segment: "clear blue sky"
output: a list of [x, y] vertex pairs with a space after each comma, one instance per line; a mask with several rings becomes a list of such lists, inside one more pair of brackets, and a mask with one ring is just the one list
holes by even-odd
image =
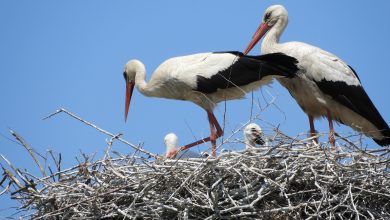
[[[209, 0], [187, 1], [178, 0], [162, 1], [45, 1], [0, 1], [0, 94], [1, 99], [0, 116], [0, 152], [21, 168], [29, 168], [38, 174], [31, 159], [22, 147], [9, 140], [8, 128], [12, 128], [25, 138], [36, 150], [43, 153], [48, 149], [63, 154], [64, 167], [76, 164], [75, 156], [81, 151], [90, 154], [96, 152], [101, 155], [106, 146], [104, 135], [64, 115], [43, 121], [43, 117], [60, 107], [64, 107], [114, 133], [124, 133], [124, 138], [135, 144], [142, 143], [150, 151], [161, 154], [164, 150], [163, 139], [168, 132], [175, 132], [180, 138], [181, 145], [210, 134], [204, 110], [189, 102], [144, 97], [135, 90], [127, 124], [123, 121], [125, 83], [122, 74], [124, 64], [130, 59], [137, 58], [144, 62], [148, 71], [148, 77], [161, 62], [170, 57], [210, 51], [243, 50], [257, 27], [265, 9], [272, 4], [283, 4], [289, 12], [289, 24], [281, 41], [301, 41], [318, 46], [339, 56], [357, 71], [365, 89], [386, 121], [390, 122], [389, 86], [390, 78], [389, 64], [390, 36], [390, 1], [341, 1], [337, 0], [323, 1], [302, 0], [298, 1], [243, 1]], [[278, 126], [287, 134], [295, 136], [308, 130], [307, 118], [285, 89], [276, 82], [252, 94], [264, 106], [263, 94], [268, 97], [268, 92], [278, 97], [276, 103], [281, 111], [273, 106], [260, 114], [262, 120]], [[250, 119], [251, 94], [246, 99], [226, 103], [227, 110], [225, 131], [228, 136], [233, 130]], [[0, 218], [12, 212], [7, 208], [16, 204], [2, 196], [0, 200]], [[321, 120], [316, 123], [319, 132], [327, 132], [327, 121]], [[131, 152], [130, 148], [116, 143], [113, 149], [124, 153]], [[215, 112], [219, 121], [223, 124], [224, 103]], [[336, 126], [337, 132], [350, 133], [351, 129], [344, 126]], [[266, 123], [257, 121], [265, 129], [272, 128]], [[204, 145], [193, 150], [206, 150], [210, 145]], [[257, 46], [251, 53], [260, 53]]]

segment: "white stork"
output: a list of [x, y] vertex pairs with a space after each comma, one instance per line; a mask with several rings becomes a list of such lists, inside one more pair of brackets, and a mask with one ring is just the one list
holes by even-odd
[[245, 127], [243, 132], [244, 134], [246, 149], [251, 149], [255, 147], [257, 145], [268, 145], [268, 140], [264, 140], [262, 129], [261, 130], [260, 126], [255, 123], [250, 123]]
[[132, 93], [135, 85], [141, 93], [147, 96], [191, 101], [204, 109], [207, 113], [209, 123], [211, 132], [210, 136], [184, 146], [181, 150], [184, 150], [199, 144], [209, 141], [212, 143], [212, 155], [216, 157], [216, 139], [223, 135], [223, 131], [213, 113], [214, 106], [221, 101], [241, 98], [248, 92], [270, 82], [272, 78], [277, 76], [284, 77], [293, 77], [297, 70], [296, 61], [295, 59], [280, 53], [269, 54], [260, 56], [245, 56], [239, 52], [210, 52], [172, 58], [165, 61], [157, 68], [148, 83], [145, 80], [146, 70], [144, 65], [139, 60], [130, 60], [125, 66], [124, 75], [126, 86], [125, 121], [126, 121]]
[[177, 135], [173, 133], [170, 133], [165, 136], [164, 141], [166, 148], [166, 157], [172, 159], [177, 158], [181, 159], [186, 158], [203, 158], [208, 156], [203, 156], [202, 152], [201, 154], [200, 154], [193, 151], [187, 150], [182, 151], [178, 146], [178, 139]]
[[244, 54], [250, 53], [249, 52], [265, 34], [261, 47], [261, 53], [266, 54], [280, 52], [295, 58], [299, 61], [298, 66], [299, 70], [295, 77], [290, 79], [277, 79], [281, 84], [288, 89], [290, 93], [309, 117], [311, 135], [315, 134], [314, 124], [313, 120], [317, 117], [326, 116], [329, 123], [329, 141], [334, 147], [335, 143], [332, 119], [347, 125], [360, 132], [372, 137], [375, 142], [382, 146], [390, 145], [390, 129], [368, 96], [363, 88], [356, 72], [348, 65], [339, 58], [334, 55], [319, 48], [304, 43], [298, 42], [279, 43], [279, 39], [288, 22], [288, 13], [284, 7], [280, 5], [273, 5], [266, 9], [262, 22], [256, 31], [251, 41], [245, 50]]

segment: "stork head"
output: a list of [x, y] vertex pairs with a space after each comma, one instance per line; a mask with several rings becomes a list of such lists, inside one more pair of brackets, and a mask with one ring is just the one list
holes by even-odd
[[256, 123], [251, 123], [246, 126], [244, 130], [245, 141], [248, 146], [246, 147], [254, 147], [255, 144], [262, 145], [265, 143], [261, 136], [262, 136], [262, 131], [259, 125], [255, 124]]
[[145, 68], [143, 64], [140, 61], [136, 60], [130, 60], [125, 65], [123, 74], [126, 84], [126, 89], [125, 108], [125, 122], [127, 119], [127, 117], [131, 99], [135, 83], [135, 77], [137, 72]]
[[172, 159], [176, 156], [177, 152], [178, 143], [178, 139], [177, 135], [173, 133], [170, 133], [165, 136], [164, 141], [166, 148], [166, 157]]
[[265, 34], [274, 26], [279, 22], [277, 21], [283, 21], [284, 24], [287, 24], [288, 18], [288, 13], [286, 9], [281, 5], [272, 5], [265, 10], [263, 18], [261, 23], [254, 34], [251, 41], [246, 48], [244, 52], [245, 55], [249, 53], [252, 49]]

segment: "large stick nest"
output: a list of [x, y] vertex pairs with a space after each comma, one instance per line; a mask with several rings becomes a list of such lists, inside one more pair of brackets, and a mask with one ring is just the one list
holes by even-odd
[[309, 219], [323, 218], [348, 219], [357, 217], [371, 219], [390, 219], [390, 188], [389, 161], [386, 157], [358, 150], [336, 151], [323, 150], [313, 144], [285, 144], [264, 149], [249, 151], [223, 153], [217, 159], [155, 160], [148, 160], [133, 156], [106, 157], [96, 161], [90, 161], [86, 156], [84, 162], [72, 168], [56, 172], [46, 177], [36, 179], [18, 170], [23, 178], [16, 178], [17, 174], [5, 169], [5, 176], [15, 188], [12, 192], [12, 198], [20, 201], [25, 209], [34, 211], [30, 216], [36, 219], [86, 219], [107, 218], [130, 219], [134, 218], [191, 219], [257, 218], [270, 219], [304, 218]]
[[[94, 160], [85, 155], [78, 165], [62, 170], [60, 158], [51, 155], [56, 167], [43, 168], [36, 159], [43, 177], [36, 177], [27, 171], [18, 169], [3, 156], [3, 178], [0, 183], [11, 193], [11, 198], [19, 201], [26, 217], [37, 219], [217, 219], [257, 218], [264, 219], [390, 219], [390, 197], [389, 150], [384, 148], [376, 150], [361, 150], [348, 140], [333, 150], [322, 147], [310, 141], [306, 142], [285, 137], [277, 141], [271, 142], [271, 146], [252, 150], [223, 152], [216, 158], [171, 160], [159, 157], [147, 159], [140, 154], [126, 155], [115, 153], [108, 148], [103, 158], [99, 160]], [[32, 154], [28, 145], [15, 133], [14, 135]], [[118, 136], [113, 136], [109, 143], [109, 147]]]

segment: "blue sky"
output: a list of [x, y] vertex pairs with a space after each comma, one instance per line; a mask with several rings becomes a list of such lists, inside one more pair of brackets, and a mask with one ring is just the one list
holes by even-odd
[[[289, 25], [282, 37], [281, 41], [301, 41], [315, 45], [336, 54], [353, 67], [358, 73], [365, 89], [386, 121], [390, 122], [389, 86], [390, 78], [389, 64], [390, 36], [390, 1], [313, 1], [309, 0], [291, 1], [242, 1], [210, 0], [186, 1], [179, 0], [159, 1], [55, 1], [41, 1], [0, 1], [0, 95], [1, 99], [0, 118], [0, 152], [20, 168], [28, 168], [38, 174], [31, 159], [22, 147], [9, 140], [8, 128], [12, 128], [25, 138], [38, 151], [44, 153], [49, 149], [63, 154], [64, 167], [76, 164], [75, 158], [80, 152], [101, 154], [106, 147], [105, 136], [90, 128], [64, 115], [60, 115], [49, 120], [41, 121], [43, 117], [61, 107], [65, 108], [113, 133], [124, 133], [124, 138], [135, 144], [143, 143], [147, 150], [160, 154], [164, 152], [163, 137], [170, 132], [175, 132], [180, 137], [180, 144], [186, 144], [209, 134], [209, 128], [204, 110], [188, 102], [144, 97], [135, 90], [127, 123], [123, 121], [125, 83], [122, 74], [124, 64], [130, 59], [136, 58], [144, 62], [148, 71], [147, 79], [159, 64], [170, 57], [210, 51], [243, 50], [257, 27], [265, 9], [271, 4], [283, 4], [289, 12]], [[265, 107], [264, 96], [271, 100], [270, 94], [277, 96], [276, 107], [270, 107], [261, 113], [257, 107], [252, 110], [262, 118], [256, 121], [266, 130], [278, 125], [287, 134], [295, 136], [308, 130], [307, 118], [285, 89], [275, 82], [271, 85], [248, 95], [246, 99], [226, 103], [225, 134], [229, 135], [235, 129], [250, 119], [252, 96]], [[0, 200], [0, 218], [13, 212], [8, 207], [18, 205], [3, 196]], [[327, 132], [327, 121], [321, 119], [315, 124], [320, 132]], [[222, 125], [225, 104], [221, 103], [215, 112]], [[113, 149], [123, 153], [132, 152], [130, 148], [116, 143]], [[344, 126], [335, 126], [338, 133], [351, 133], [351, 129]], [[193, 150], [207, 150], [210, 145], [204, 145]], [[259, 46], [250, 53], [259, 54]], [[367, 139], [368, 144], [375, 146], [373, 142]], [[240, 144], [232, 148], [242, 148]]]

